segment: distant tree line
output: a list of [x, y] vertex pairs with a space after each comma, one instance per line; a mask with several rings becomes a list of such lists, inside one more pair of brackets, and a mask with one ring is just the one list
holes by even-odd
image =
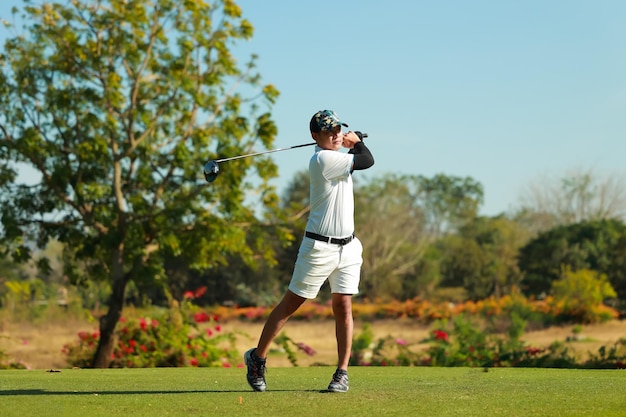
[[[440, 174], [433, 177], [390, 175], [357, 185], [356, 198], [356, 213], [357, 233], [365, 246], [360, 297], [375, 300], [453, 297], [453, 301], [476, 300], [492, 296], [499, 297], [519, 288], [526, 296], [541, 297], [549, 295], [553, 283], [561, 278], [566, 270], [590, 270], [605, 275], [621, 301], [626, 300], [626, 226], [621, 218], [566, 219], [559, 225], [557, 213], [539, 213], [523, 208], [515, 213], [488, 217], [477, 215], [483, 196], [482, 186], [470, 178], [453, 177]], [[294, 240], [284, 246], [268, 234], [268, 243], [274, 245], [276, 263], [272, 265], [262, 262], [253, 267], [234, 260], [227, 266], [193, 276], [186, 284], [184, 279], [177, 280], [178, 291], [191, 286], [208, 285], [211, 290], [205, 295], [207, 303], [231, 302], [240, 305], [266, 305], [276, 301], [288, 283], [300, 240], [303, 235], [308, 204], [308, 185], [306, 172], [300, 172], [288, 187], [281, 203], [284, 219], [292, 216], [293, 220], [280, 226], [289, 228]], [[548, 228], [531, 220], [553, 218], [554, 226]], [[557, 192], [553, 198], [560, 199]]]
[[[486, 216], [477, 215], [483, 196], [482, 185], [471, 179], [438, 174], [431, 178], [391, 174], [368, 182], [357, 181], [356, 191], [357, 233], [365, 246], [360, 298], [371, 300], [403, 300], [415, 298], [456, 301], [477, 300], [491, 296], [500, 297], [518, 289], [527, 296], [540, 298], [550, 294], [554, 283], [564, 276], [565, 271], [591, 270], [605, 276], [617, 295], [613, 303], [620, 306], [626, 299], [626, 224], [619, 218], [594, 219], [556, 225], [545, 230], [531, 221], [535, 218], [556, 217], [553, 213], [532, 213], [525, 208], [512, 215]], [[308, 174], [303, 170], [295, 175], [280, 200], [280, 214], [247, 239], [261, 239], [274, 255], [270, 260], [259, 255], [252, 264], [235, 255], [228, 255], [219, 266], [203, 269], [192, 268], [184, 253], [164, 258], [165, 278], [157, 286], [152, 276], [134, 279], [127, 290], [126, 302], [136, 305], [167, 304], [170, 297], [180, 299], [185, 291], [205, 286], [208, 290], [196, 301], [208, 305], [268, 306], [276, 302], [288, 283], [308, 214]], [[62, 244], [48, 248], [47, 258], [56, 259], [55, 266], [48, 273], [19, 269], [6, 258], [0, 265], [2, 277], [29, 279], [36, 276], [50, 284], [61, 284], [64, 280], [62, 269]], [[85, 281], [80, 284], [85, 292], [92, 286], [102, 298], [106, 293], [95, 282]], [[293, 237], [286, 242], [277, 238], [278, 231]], [[328, 291], [322, 291], [320, 299], [329, 298]]]

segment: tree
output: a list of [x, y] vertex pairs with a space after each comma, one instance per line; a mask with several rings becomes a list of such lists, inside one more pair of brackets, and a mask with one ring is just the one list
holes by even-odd
[[609, 175], [602, 177], [590, 170], [579, 170], [566, 173], [562, 178], [541, 177], [527, 187], [520, 198], [522, 206], [518, 217], [533, 227], [537, 231], [544, 231], [556, 226], [591, 221], [610, 219], [619, 219], [626, 220], [626, 177], [622, 175]]
[[626, 234], [626, 225], [619, 220], [600, 220], [602, 221], [584, 222], [564, 226], [560, 226], [539, 234], [520, 249], [519, 258], [519, 267], [524, 276], [522, 281], [523, 291], [527, 294], [535, 295], [546, 294], [551, 290], [552, 282], [560, 278], [563, 267], [568, 267], [575, 272], [583, 269], [587, 269], [607, 275], [611, 284], [616, 283], [615, 288], [623, 288], [623, 275], [609, 275], [619, 267], [623, 251], [620, 247]]
[[475, 300], [484, 298], [488, 296], [493, 292], [494, 284], [493, 280], [487, 272], [489, 258], [486, 252], [475, 239], [454, 235], [450, 235], [441, 239], [437, 244], [441, 249], [443, 255], [441, 260], [442, 286], [447, 287], [462, 287], [466, 289], [468, 297]]
[[[294, 239], [279, 246], [275, 244], [275, 248], [277, 265], [273, 268], [272, 273], [276, 276], [279, 283], [286, 286], [290, 281], [302, 238], [304, 235], [310, 209], [310, 195], [309, 193], [310, 181], [308, 170], [303, 170], [296, 173], [283, 193], [280, 206], [282, 215], [284, 216], [281, 222], [282, 227], [286, 228]], [[282, 297], [283, 290], [280, 294]]]
[[[473, 218], [482, 200], [482, 186], [470, 178], [451, 177], [439, 174], [431, 178], [420, 176], [406, 176], [388, 175], [374, 180], [363, 186], [359, 186], [355, 193], [356, 221], [357, 233], [365, 246], [363, 272], [363, 292], [370, 297], [389, 297], [402, 298], [414, 296], [425, 290], [432, 289], [439, 275], [439, 269], [433, 264], [436, 251], [428, 251], [431, 244], [445, 233], [453, 232], [461, 225]], [[428, 259], [423, 258], [428, 252]], [[425, 274], [418, 277], [418, 272]]]
[[479, 217], [462, 228], [460, 232], [462, 236], [476, 241], [486, 256], [486, 263], [483, 271], [484, 275], [483, 279], [489, 282], [488, 286], [493, 290], [486, 295], [494, 295], [498, 297], [511, 292], [513, 288], [518, 286], [521, 280], [521, 274], [519, 270], [517, 259], [519, 250], [530, 238], [530, 233], [522, 227], [519, 223], [501, 215], [493, 217]]
[[[234, 1], [121, 0], [49, 2], [37, 7], [27, 0], [24, 10], [25, 34], [8, 40], [0, 59], [0, 161], [0, 190], [3, 242], [11, 246], [14, 260], [28, 260], [32, 242], [42, 248], [52, 238], [65, 244], [65, 272], [75, 284], [104, 279], [110, 282], [112, 291], [107, 312], [100, 320], [100, 339], [93, 365], [106, 368], [113, 345], [112, 333], [122, 313], [125, 289], [130, 281], [153, 277], [156, 286], [166, 282], [165, 259], [183, 258], [192, 269], [203, 269], [226, 263], [233, 254], [250, 263], [257, 254], [270, 258], [272, 253], [259, 238], [265, 231], [257, 226], [255, 210], [264, 207], [270, 214], [279, 200], [267, 181], [277, 174], [275, 165], [266, 157], [229, 162], [216, 183], [207, 186], [200, 174], [202, 163], [219, 155], [234, 155], [250, 151], [254, 146], [270, 147], [277, 132], [269, 111], [279, 92], [271, 85], [263, 86], [255, 68], [256, 55], [241, 66], [230, 51], [237, 42], [251, 38], [254, 30]], [[16, 183], [17, 167], [8, 161], [24, 164], [39, 172], [42, 179], [34, 184]], [[246, 200], [247, 192], [254, 186], [244, 179], [252, 168], [258, 173], [260, 202]], [[39, 266], [45, 269], [49, 265], [43, 258]]]
[[520, 284], [521, 278], [517, 260], [519, 250], [529, 239], [530, 233], [517, 222], [502, 215], [492, 217], [477, 217], [463, 225], [456, 234], [450, 234], [438, 240], [435, 244], [441, 254], [440, 267], [442, 276], [441, 285], [445, 287], [463, 287], [466, 291], [467, 296], [472, 299], [480, 299], [493, 295], [497, 297], [510, 293]]
[[408, 177], [400, 177], [393, 175], [386, 175], [358, 188], [355, 192], [355, 220], [356, 234], [364, 245], [361, 291], [364, 295], [371, 298], [403, 298], [403, 282], [408, 275], [413, 275], [416, 265], [424, 253], [429, 243], [428, 236], [425, 232], [421, 209], [416, 203], [415, 195], [410, 189], [411, 181]]
[[5, 257], [0, 255], [0, 307], [5, 306], [6, 302], [5, 298], [9, 290], [7, 283], [12, 281], [16, 281], [19, 276], [19, 266], [10, 260]]
[[606, 272], [607, 276], [610, 277], [610, 281], [622, 305], [622, 310], [626, 310], [626, 233], [624, 233], [617, 241], [609, 254], [610, 258], [612, 261]]
[[416, 202], [421, 207], [425, 217], [425, 223], [430, 234], [436, 239], [446, 232], [454, 232], [468, 221], [472, 221], [476, 216], [484, 197], [482, 185], [470, 177], [463, 177], [447, 176], [443, 174], [438, 174], [431, 178], [420, 176], [413, 178]]

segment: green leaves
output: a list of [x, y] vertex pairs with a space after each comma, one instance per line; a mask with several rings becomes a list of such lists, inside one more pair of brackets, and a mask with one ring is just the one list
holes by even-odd
[[[389, 296], [398, 298], [415, 296], [420, 289], [424, 291], [435, 286], [439, 273], [431, 258], [429, 267], [421, 261], [426, 254], [430, 245], [444, 234], [454, 232], [462, 225], [474, 219], [477, 210], [482, 201], [482, 186], [471, 178], [452, 177], [439, 174], [433, 177], [388, 175], [371, 182], [360, 188], [355, 193], [357, 233], [367, 251], [364, 261], [363, 272], [367, 278], [363, 280], [363, 292], [369, 297]], [[418, 282], [417, 270], [428, 268], [432, 271], [428, 283]]]
[[[242, 17], [242, 9], [233, 1], [111, 0], [99, 1], [73, 0], [69, 2], [26, 3], [23, 20], [25, 37], [8, 40], [0, 63], [0, 105], [0, 155], [12, 161], [21, 162], [40, 174], [40, 181], [27, 188], [15, 183], [13, 168], [5, 164], [0, 171], [0, 202], [3, 211], [1, 241], [13, 248], [15, 258], [25, 262], [31, 255], [26, 243], [46, 244], [49, 239], [57, 239], [67, 246], [66, 270], [74, 283], [107, 276], [122, 297], [124, 284], [133, 278], [160, 277], [165, 260], [175, 258], [196, 268], [208, 268], [237, 258], [252, 263], [256, 252], [268, 257], [267, 247], [256, 237], [261, 229], [255, 213], [274, 208], [277, 197], [267, 181], [277, 174], [274, 164], [264, 159], [234, 163], [213, 187], [206, 186], [201, 175], [202, 164], [222, 152], [227, 156], [272, 145], [277, 132], [269, 111], [279, 92], [271, 85], [263, 86], [255, 64], [255, 55], [241, 65], [232, 54], [237, 42], [251, 38], [253, 26]], [[260, 177], [259, 202], [245, 199], [252, 186], [246, 178], [251, 172]]]
[[525, 274], [524, 284], [526, 292], [530, 294], [539, 294], [551, 290], [552, 282], [560, 277], [564, 266], [569, 267], [574, 271], [588, 269], [602, 273], [614, 272], [608, 277], [620, 294], [624, 291], [624, 284], [615, 266], [619, 265], [621, 261], [618, 249], [620, 240], [626, 236], [626, 225], [616, 220], [603, 220], [601, 221], [584, 222], [554, 228], [538, 235], [520, 250], [519, 261], [520, 268]]
[[607, 276], [598, 272], [585, 269], [574, 271], [567, 267], [564, 267], [560, 278], [552, 283], [552, 288], [555, 299], [563, 304], [563, 313], [574, 317], [580, 322], [585, 323], [589, 323], [597, 321], [596, 309], [601, 305], [605, 299], [614, 298], [618, 295], [608, 281]]
[[[277, 132], [268, 110], [257, 114], [260, 107], [253, 102], [263, 99], [267, 105], [274, 103], [279, 92], [271, 85], [261, 86], [253, 62], [239, 66], [229, 50], [233, 44], [252, 35], [252, 25], [242, 17], [242, 9], [233, 1], [196, 2], [157, 1], [156, 6], [146, 1], [109, 1], [96, 3], [75, 0], [69, 4], [47, 3], [42, 6], [28, 5], [24, 10], [28, 36], [21, 42], [9, 42], [3, 73], [2, 102], [13, 103], [0, 125], [8, 133], [0, 144], [1, 152], [13, 152], [15, 159], [31, 163], [42, 175], [37, 208], [48, 207], [55, 211], [34, 213], [35, 206], [20, 206], [24, 217], [12, 219], [12, 224], [32, 224], [44, 231], [56, 230], [49, 216], [54, 213], [72, 213], [64, 227], [75, 228], [75, 233], [63, 236], [120, 243], [130, 238], [129, 224], [140, 220], [143, 225], [133, 236], [137, 241], [126, 246], [146, 245], [158, 241], [160, 232], [171, 237], [161, 241], [171, 254], [181, 255], [180, 245], [173, 245], [172, 235], [183, 241], [191, 229], [201, 229], [207, 234], [214, 232], [210, 224], [214, 216], [229, 218], [232, 223], [220, 232], [240, 242], [235, 245], [224, 243], [220, 247], [239, 252], [242, 235], [226, 231], [240, 222], [252, 225], [252, 210], [243, 209], [245, 190], [248, 186], [243, 180], [249, 169], [254, 168], [263, 181], [262, 203], [275, 204], [276, 196], [266, 181], [277, 174], [270, 160], [245, 161], [221, 177], [219, 186], [197, 188], [202, 162], [216, 156], [211, 149], [233, 154], [257, 145], [270, 147]], [[190, 260], [195, 264], [210, 265], [223, 257], [201, 250], [189, 250], [190, 254], [203, 252], [204, 260]], [[7, 171], [3, 197], [9, 202], [12, 176]], [[115, 231], [113, 242], [97, 235]], [[209, 217], [202, 213], [219, 201]], [[252, 96], [247, 97], [233, 87], [238, 85]], [[211, 236], [216, 241], [224, 236]]]

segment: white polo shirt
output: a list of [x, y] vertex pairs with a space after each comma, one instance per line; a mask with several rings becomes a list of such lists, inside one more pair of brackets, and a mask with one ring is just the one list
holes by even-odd
[[311, 209], [307, 224], [306, 230], [311, 232], [330, 237], [342, 238], [352, 235], [354, 231], [354, 208], [353, 185], [351, 173], [354, 155], [339, 151], [325, 150], [316, 145], [315, 152], [309, 163]]

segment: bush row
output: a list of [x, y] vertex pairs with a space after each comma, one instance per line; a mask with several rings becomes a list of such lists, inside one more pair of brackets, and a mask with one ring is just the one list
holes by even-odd
[[[409, 300], [384, 302], [378, 301], [360, 301], [353, 304], [354, 319], [369, 320], [405, 318], [414, 319], [421, 324], [430, 324], [437, 320], [450, 319], [460, 315], [467, 316], [488, 317], [509, 316], [514, 312], [524, 319], [532, 322], [543, 323], [547, 326], [555, 324], [572, 323], [588, 324], [604, 322], [620, 317], [617, 310], [601, 303], [588, 305], [572, 305], [563, 300], [558, 300], [551, 296], [538, 300], [516, 293], [498, 298], [492, 297], [478, 301], [468, 301], [461, 303], [440, 302], [436, 303], [417, 298]], [[236, 319], [262, 321], [269, 315], [271, 308], [261, 307], [232, 307], [218, 306], [206, 310], [225, 319]], [[294, 318], [307, 319], [329, 319], [333, 317], [330, 303], [322, 304], [308, 301], [295, 313]]]

